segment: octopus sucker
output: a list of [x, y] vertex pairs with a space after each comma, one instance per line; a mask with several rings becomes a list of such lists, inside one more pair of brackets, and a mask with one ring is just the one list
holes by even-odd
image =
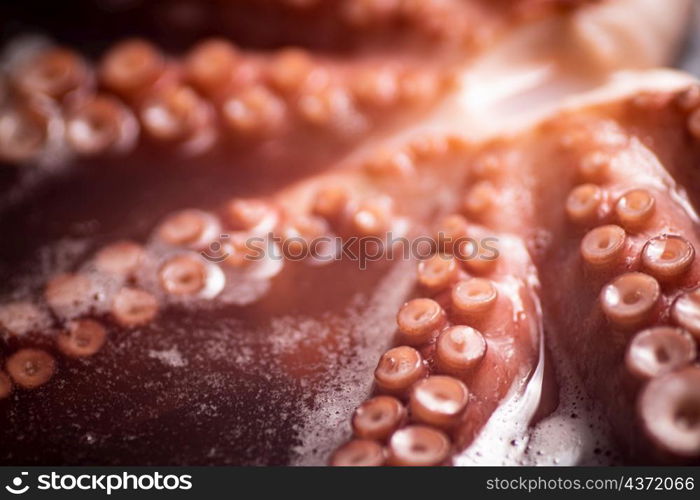
[[598, 227], [588, 232], [581, 241], [581, 245], [580, 250], [582, 258], [587, 265], [601, 269], [601, 268], [612, 267], [619, 262], [625, 250], [626, 236], [624, 229], [616, 225], [607, 225]]
[[671, 317], [676, 324], [685, 328], [697, 338], [700, 334], [700, 292], [696, 289], [682, 294], [674, 301], [671, 310]]
[[466, 218], [458, 214], [452, 214], [445, 217], [438, 222], [435, 232], [435, 239], [440, 249], [446, 253], [453, 254], [458, 250], [459, 245], [468, 242], [468, 223]]
[[56, 370], [56, 362], [53, 356], [47, 352], [39, 349], [28, 348], [26, 349], [21, 349], [11, 355], [6, 361], [5, 368], [15, 384], [24, 389], [35, 389], [47, 383], [53, 376]]
[[75, 311], [79, 312], [83, 312], [90, 308], [95, 298], [94, 284], [88, 276], [83, 274], [69, 273], [65, 273], [53, 277], [47, 284], [44, 291], [44, 297], [46, 302], [54, 313], [61, 316], [69, 316], [75, 314]]
[[212, 215], [203, 211], [194, 209], [186, 209], [170, 215], [164, 220], [158, 229], [157, 233], [157, 237], [166, 244], [176, 246], [181, 246], [196, 249], [204, 248], [219, 236], [220, 230], [220, 222]]
[[355, 410], [352, 419], [352, 425], [354, 434], [360, 438], [365, 439], [370, 439], [383, 442], [405, 421], [407, 414], [406, 408], [400, 400], [390, 396], [377, 396], [366, 401]]
[[628, 345], [625, 358], [627, 369], [635, 375], [643, 379], [651, 379], [677, 370], [693, 363], [697, 356], [695, 339], [683, 329], [663, 326], [659, 326], [638, 332]]
[[45, 328], [48, 322], [48, 314], [36, 304], [32, 302], [23, 300], [19, 300], [3, 304], [0, 308], [0, 325], [2, 328], [3, 334], [13, 336], [21, 336], [35, 332]]
[[94, 264], [97, 270], [102, 273], [124, 277], [131, 277], [137, 272], [144, 262], [146, 256], [146, 252], [143, 246], [133, 241], [125, 240], [109, 244], [100, 249], [95, 255], [94, 260]]
[[493, 186], [489, 181], [480, 181], [475, 184], [465, 196], [464, 207], [465, 212], [474, 219], [478, 221], [481, 215], [483, 214], [492, 207], [496, 200], [497, 195]]
[[[0, 226], [8, 241], [0, 250], [0, 379], [2, 464], [326, 464], [340, 466], [427, 466], [478, 463], [558, 463], [560, 450], [512, 447], [499, 457], [500, 441], [533, 442], [552, 416], [561, 419], [570, 394], [586, 394], [604, 415], [590, 424], [609, 426], [613, 451], [626, 463], [698, 463], [698, 344], [700, 337], [700, 269], [697, 264], [699, 183], [694, 167], [700, 154], [700, 87], [689, 75], [645, 68], [667, 63], [683, 32], [689, 1], [673, 0], [662, 13], [651, 0], [438, 0], [268, 0], [229, 2], [141, 2], [119, 5], [113, 19], [133, 19], [133, 30], [116, 21], [99, 44], [85, 44], [86, 29], [48, 30], [52, 39], [15, 42], [0, 59]], [[571, 425], [582, 464], [606, 458], [585, 456], [593, 432]]]
[[[301, 48], [294, 49], [282, 47], [270, 53], [242, 48], [225, 39], [214, 38], [201, 42], [184, 54], [172, 54], [144, 38], [131, 38], [116, 42], [95, 62], [83, 58], [70, 49], [51, 46], [37, 49], [11, 68], [9, 81], [14, 102], [46, 100], [68, 118], [67, 129], [51, 139], [70, 156], [91, 156], [97, 161], [108, 154], [126, 154], [173, 146], [184, 156], [221, 155], [245, 150], [262, 161], [267, 156], [267, 141], [279, 142], [286, 148], [308, 152], [313, 136], [320, 133], [328, 137], [330, 147], [318, 151], [318, 160], [337, 158], [331, 150], [343, 151], [374, 131], [391, 130], [406, 117], [419, 116], [444, 96], [449, 86], [441, 65], [428, 68], [408, 56], [384, 63], [375, 58], [361, 55], [345, 60], [320, 57]], [[35, 104], [18, 106], [15, 116], [6, 115], [5, 135], [9, 144], [2, 155], [13, 162], [37, 162], [47, 140], [42, 110], [34, 112]], [[382, 76], [376, 82], [367, 75]], [[421, 64], [420, 72], [411, 68]], [[384, 113], [388, 106], [393, 113]]]
[[[519, 154], [521, 175], [526, 176], [539, 171], [538, 165], [546, 162], [551, 170], [558, 161], [563, 167], [553, 175], [567, 177], [555, 184], [543, 179], [542, 189], [535, 187], [533, 196], [546, 196], [540, 208], [521, 207], [521, 216], [513, 220], [495, 218], [491, 219], [516, 232], [527, 223], [545, 229], [549, 238], [542, 243], [533, 239], [530, 246], [542, 285], [540, 290], [545, 326], [562, 356], [568, 357], [597, 401], [604, 401], [607, 417], [626, 458], [640, 462], [694, 462], [698, 454], [681, 449], [673, 440], [674, 431], [669, 423], [669, 440], [663, 441], [664, 431], [650, 423], [676, 402], [655, 401], [659, 381], [693, 370], [696, 364], [695, 290], [698, 282], [694, 256], [697, 228], [694, 195], [676, 194], [675, 182], [686, 182], [687, 169], [697, 154], [696, 145], [687, 140], [686, 117], [688, 113], [674, 103], [685, 90], [655, 93], [653, 99], [620, 98], [611, 103], [594, 105], [555, 118], [513, 140], [497, 142], [491, 149], [497, 151], [511, 148], [512, 154]], [[592, 151], [605, 151], [605, 175], [587, 173], [584, 183], [580, 172], [563, 165], [587, 165]], [[684, 145], [681, 154], [669, 155], [662, 137], [673, 137]], [[583, 124], [586, 131], [576, 137], [567, 133], [568, 127]], [[650, 116], [661, 112], [665, 124], [659, 128]], [[555, 200], [559, 209], [554, 215], [543, 208]], [[528, 141], [535, 140], [538, 146], [535, 152], [527, 151]], [[562, 134], [566, 139], [544, 138], [542, 134]], [[596, 136], [596, 130], [609, 129], [608, 137]], [[588, 355], [597, 358], [595, 366], [585, 361]], [[695, 407], [693, 396], [688, 397], [690, 408]], [[565, 282], [567, 291], [556, 290]]]
[[477, 317], [482, 315], [494, 305], [498, 297], [498, 292], [496, 288], [490, 280], [482, 278], [472, 278], [467, 280], [461, 281], [453, 286], [451, 296], [451, 302], [454, 313], [467, 319]]
[[655, 208], [655, 198], [647, 191], [643, 189], [634, 189], [622, 195], [618, 200], [615, 206], [616, 215], [621, 225], [628, 230], [633, 230], [643, 228], [654, 212]]
[[391, 198], [383, 196], [377, 196], [362, 201], [351, 213], [349, 222], [352, 233], [361, 237], [378, 236], [385, 234], [391, 229], [393, 216], [393, 203]]
[[486, 354], [487, 344], [482, 333], [473, 328], [462, 325], [457, 325], [446, 329], [441, 333], [436, 343], [436, 366], [440, 372], [458, 375], [464, 375], [478, 367]]
[[159, 49], [149, 42], [142, 39], [130, 39], [121, 42], [113, 47], [105, 54], [100, 62], [98, 72], [100, 80], [106, 88], [131, 101], [138, 100], [166, 73], [167, 64], [164, 56]]
[[[576, 213], [582, 208], [590, 206], [596, 202], [599, 186], [591, 181], [605, 181], [609, 173], [611, 157], [606, 151], [595, 151], [580, 158], [577, 166], [578, 174], [582, 180], [591, 182], [590, 184], [586, 184], [587, 187], [576, 193], [575, 198], [571, 200], [572, 204], [573, 212]], [[572, 189], [571, 195], [576, 192]], [[583, 194], [583, 198], [578, 197]]]
[[158, 312], [158, 304], [157, 300], [154, 296], [143, 290], [131, 287], [124, 287], [114, 296], [110, 311], [116, 322], [122, 326], [127, 327], [135, 327], [147, 324], [154, 319]]
[[[478, 276], [489, 276], [499, 264], [500, 252], [498, 248], [497, 238], [493, 237], [486, 237], [478, 241], [474, 238], [469, 238], [459, 244], [456, 253], [461, 261], [466, 271]], [[487, 249], [483, 242], [490, 238], [492, 241]]]
[[168, 259], [162, 266], [159, 271], [159, 279], [164, 290], [168, 293], [176, 295], [188, 295], [198, 293], [205, 287], [206, 279], [206, 266], [198, 256], [179, 255]]
[[[404, 304], [397, 315], [399, 345], [382, 354], [375, 370], [375, 384], [378, 394], [389, 394], [408, 401], [409, 420], [421, 425], [396, 430], [389, 441], [389, 464], [396, 465], [438, 464], [447, 459], [437, 450], [462, 449], [469, 445], [509, 389], [526, 381], [533, 371], [541, 333], [537, 328], [523, 319], [531, 311], [537, 309], [536, 301], [527, 282], [529, 274], [529, 258], [518, 238], [501, 235], [504, 256], [497, 267], [490, 267], [494, 279], [473, 278], [448, 284], [446, 307], [442, 307], [440, 294], [432, 298], [416, 298]], [[410, 438], [428, 441], [421, 448], [427, 447], [431, 452], [430, 459], [404, 455], [403, 442]], [[467, 325], [478, 325], [479, 331]], [[418, 264], [424, 269], [425, 260]]]
[[459, 279], [460, 275], [460, 271], [459, 262], [453, 256], [448, 254], [437, 253], [426, 259], [421, 260], [418, 267], [418, 281], [420, 285], [430, 292], [441, 292], [447, 289]]
[[219, 95], [235, 82], [235, 74], [239, 56], [236, 47], [226, 39], [209, 39], [199, 43], [190, 50], [185, 56], [184, 67], [185, 80], [205, 95], [212, 96]]
[[592, 184], [583, 184], [573, 189], [567, 199], [566, 208], [567, 214], [572, 221], [583, 224], [589, 224], [598, 220], [601, 216], [601, 209], [604, 202], [605, 195], [599, 186]]
[[91, 84], [91, 77], [90, 70], [86, 62], [75, 52], [62, 48], [54, 48], [38, 54], [34, 58], [27, 61], [12, 75], [13, 83], [19, 91], [30, 95], [35, 94], [40, 94], [56, 99], [64, 99], [67, 95]]
[[447, 319], [446, 314], [440, 305], [433, 300], [429, 299], [419, 298], [406, 303], [398, 313], [397, 320], [402, 339], [407, 345], [418, 346], [428, 343], [442, 328], [446, 323]]
[[425, 362], [419, 351], [408, 346], [400, 346], [391, 349], [384, 353], [380, 359], [374, 374], [375, 382], [380, 391], [390, 394], [406, 397], [408, 391], [414, 383], [426, 376], [428, 372]]
[[412, 155], [408, 152], [399, 150], [384, 150], [376, 154], [366, 163], [364, 167], [370, 175], [392, 179], [398, 177], [410, 175], [414, 168]]
[[358, 439], [349, 442], [335, 452], [329, 463], [335, 466], [379, 466], [384, 465], [386, 459], [383, 447], [375, 441]]
[[273, 136], [278, 132], [282, 130], [287, 119], [288, 110], [283, 100], [262, 85], [256, 85], [235, 94], [228, 95], [221, 101], [220, 110], [225, 129], [234, 137], [239, 136], [243, 138], [262, 139]]
[[451, 449], [451, 444], [448, 436], [439, 430], [427, 426], [413, 425], [404, 428], [394, 433], [389, 443], [389, 449], [388, 464], [395, 466], [431, 466], [440, 465], [448, 460]]
[[206, 101], [200, 98], [193, 89], [186, 86], [170, 86], [149, 96], [140, 107], [140, 118], [144, 132], [153, 140], [165, 144], [175, 144], [180, 147], [188, 150], [188, 155], [210, 147], [215, 139], [216, 135], [213, 124], [214, 119], [213, 111]]
[[660, 297], [660, 286], [654, 278], [642, 273], [627, 273], [618, 277], [605, 287], [601, 293], [601, 304], [603, 311], [614, 326], [618, 328], [624, 328], [637, 327], [649, 321], [652, 312]]
[[135, 145], [139, 130], [138, 122], [129, 108], [116, 98], [110, 96], [97, 94], [81, 101], [67, 110], [66, 125], [66, 141], [72, 151], [81, 156], [91, 156], [111, 154], [128, 153]]
[[683, 369], [654, 379], [646, 385], [639, 399], [639, 411], [646, 433], [666, 451], [675, 454], [686, 457], [696, 457], [700, 449], [700, 433], [698, 419], [698, 393], [700, 372], [697, 366]]
[[278, 216], [276, 208], [268, 201], [260, 199], [251, 199], [237, 198], [226, 202], [222, 210], [225, 223], [228, 228], [235, 231], [244, 231], [260, 233], [264, 233], [272, 229], [277, 222]]
[[94, 355], [102, 348], [107, 338], [106, 328], [96, 321], [88, 319], [82, 319], [69, 322], [66, 332], [62, 332], [57, 338], [57, 345], [60, 351], [67, 356], [72, 357], [85, 357]]
[[461, 414], [465, 409], [469, 401], [469, 392], [464, 383], [453, 377], [441, 375], [434, 375], [416, 383], [411, 392], [409, 407], [411, 412], [411, 418], [419, 422], [429, 425], [448, 428], [457, 424]]
[[642, 265], [646, 269], [659, 280], [672, 280], [677, 279], [687, 272], [694, 260], [695, 256], [695, 250], [692, 244], [682, 237], [677, 235], [662, 235], [651, 239], [646, 243], [642, 251]]
[[62, 128], [62, 124], [59, 120], [55, 107], [49, 103], [39, 100], [26, 100], [22, 99], [17, 102], [0, 117], [0, 158], [5, 161], [14, 162], [33, 161], [38, 160], [48, 151], [55, 136], [55, 130], [57, 126]]

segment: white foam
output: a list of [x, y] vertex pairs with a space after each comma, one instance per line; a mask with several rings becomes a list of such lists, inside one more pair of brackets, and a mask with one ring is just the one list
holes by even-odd
[[413, 286], [415, 263], [404, 261], [396, 264], [384, 278], [370, 297], [358, 296], [340, 320], [345, 324], [353, 326], [345, 338], [342, 355], [327, 353], [333, 357], [327, 361], [329, 366], [326, 370], [327, 380], [313, 388], [322, 391], [315, 395], [313, 403], [303, 415], [303, 424], [297, 429], [301, 443], [295, 448], [292, 463], [296, 465], [314, 465], [327, 463], [328, 455], [331, 451], [350, 436], [349, 418], [353, 411], [369, 394], [373, 378], [372, 373], [379, 355], [386, 349], [391, 339], [386, 333], [395, 330], [395, 314]]
[[156, 359], [163, 363], [166, 366], [176, 368], [187, 366], [188, 362], [187, 361], [179, 350], [177, 346], [174, 346], [166, 350], [149, 350], [147, 355], [151, 358]]

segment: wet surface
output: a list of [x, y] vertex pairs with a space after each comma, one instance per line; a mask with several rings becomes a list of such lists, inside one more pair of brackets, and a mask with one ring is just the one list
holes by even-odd
[[[1, 403], [0, 438], [4, 443], [0, 461], [9, 464], [288, 464], [302, 460], [320, 464], [348, 430], [346, 416], [368, 391], [372, 365], [393, 330], [395, 309], [407, 291], [408, 275], [390, 284], [386, 298], [375, 293], [392, 270], [391, 264], [377, 264], [360, 273], [354, 263], [336, 263], [320, 268], [292, 262], [277, 277], [263, 299], [247, 307], [218, 302], [168, 306], [154, 323], [138, 329], [122, 329], [99, 312], [96, 317], [108, 324], [108, 344], [93, 358], [75, 361], [58, 355], [58, 372], [49, 384], [34, 391], [18, 391]], [[4, 181], [6, 206], [0, 218], [0, 229], [10, 236], [0, 246], [2, 299], [41, 297], [44, 281], [58, 272], [74, 270], [100, 246], [124, 237], [145, 242], [160, 219], [170, 211], [189, 206], [214, 209], [234, 195], [266, 195], [307, 173], [292, 160], [274, 167], [290, 167], [284, 176], [263, 173], [253, 164], [223, 159], [164, 160], [161, 153], [143, 153], [135, 158], [93, 161], [70, 165], [62, 172], [23, 186], [8, 176]], [[4, 355], [24, 346], [45, 347], [55, 353], [53, 329], [18, 337], [3, 337]]]
[[[1, 464], [273, 464], [324, 463], [330, 451], [349, 435], [347, 416], [369, 391], [375, 361], [392, 338], [396, 308], [408, 296], [413, 276], [407, 267], [381, 262], [360, 273], [355, 263], [344, 262], [318, 268], [296, 263], [286, 266], [261, 301], [245, 306], [222, 302], [169, 305], [152, 325], [126, 330], [99, 313], [110, 329], [107, 347], [92, 359], [72, 360], [58, 356], [58, 372], [51, 382], [33, 391], [18, 391], [0, 403]], [[71, 271], [103, 244], [126, 237], [145, 242], [162, 216], [186, 206], [214, 209], [233, 196], [265, 196], [327, 168], [330, 156], [341, 156], [345, 148], [327, 143], [312, 155], [293, 157], [272, 151], [267, 155], [245, 158], [233, 151], [219, 151], [194, 160], [167, 154], [163, 149], [144, 147], [133, 157], [74, 162], [57, 172], [36, 173], [0, 167], [0, 298], [7, 299], [38, 297], [47, 278], [59, 271]], [[560, 367], [566, 395], [556, 414], [548, 416], [554, 404], [544, 412], [530, 449], [532, 455], [562, 445], [551, 437], [594, 434], [583, 421], [600, 418], [588, 407], [590, 402], [575, 390], [581, 383]], [[60, 40], [75, 44], [89, 37], [95, 44], [84, 49], [95, 54], [123, 32], [125, 14], [114, 13], [109, 28], [103, 31], [98, 23], [75, 22], [85, 30], [67, 30], [61, 18], [42, 12], [43, 25], [30, 17], [21, 20], [12, 6], [4, 6], [2, 13], [15, 20], [4, 36], [12, 36], [35, 26], [49, 31]], [[17, 338], [3, 337], [0, 357], [23, 346], [42, 346], [54, 353], [54, 329]], [[130, 28], [177, 51], [204, 34], [198, 30], [168, 45], [166, 34], [136, 17]], [[613, 453], [591, 437], [592, 450], [563, 460], [596, 462], [596, 455]], [[546, 458], [535, 458], [532, 463], [548, 463]], [[276, 45], [280, 40], [268, 40], [264, 44]]]

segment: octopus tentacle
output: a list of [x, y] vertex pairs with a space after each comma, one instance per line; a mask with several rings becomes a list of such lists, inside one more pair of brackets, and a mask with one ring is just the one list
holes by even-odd
[[[288, 149], [323, 131], [338, 149], [342, 144], [352, 144], [382, 123], [400, 123], [396, 115], [416, 115], [437, 101], [449, 87], [449, 75], [439, 68], [421, 68], [419, 86], [411, 73], [418, 62], [406, 59], [381, 63], [368, 58], [357, 58], [342, 62], [319, 57], [301, 49], [281, 49], [271, 54], [239, 49], [225, 40], [211, 39], [196, 46], [184, 56], [171, 57], [147, 40], [135, 38], [116, 43], [105, 52], [97, 64], [91, 64], [69, 48], [48, 47], [29, 54], [12, 68], [10, 74], [10, 103], [16, 103], [16, 116], [5, 115], [3, 119], [16, 121], [1, 128], [0, 143], [8, 143], [0, 152], [11, 161], [38, 161], [47, 145], [48, 116], [31, 102], [38, 98], [57, 106], [57, 115], [67, 130], [56, 137], [64, 150], [78, 156], [93, 156], [111, 153], [130, 154], [139, 143], [160, 146], [176, 145], [183, 154], [191, 156], [236, 148], [253, 149], [272, 139]], [[20, 126], [24, 143], [19, 140]]]
[[[697, 245], [697, 219], [692, 200], [677, 189], [675, 178], [682, 178], [684, 161], [695, 156], [695, 146], [686, 144], [683, 153], [671, 158], [658, 139], [652, 142], [642, 135], [659, 133], [649, 120], [649, 113], [662, 113], [670, 128], [663, 131], [681, 138], [688, 133], [683, 112], [674, 107], [674, 94], [665, 93], [646, 100], [630, 99], [577, 111], [575, 117], [563, 115], [507, 144], [500, 143], [491, 150], [508, 149], [520, 158], [519, 173], [509, 170], [512, 175], [531, 175], [543, 161], [560, 176], [558, 186], [541, 177], [535, 192], [547, 205], [561, 207], [553, 213], [520, 206], [521, 215], [512, 220], [494, 215], [489, 221], [497, 227], [518, 227], [526, 237], [532, 227], [542, 227], [550, 235], [543, 246], [533, 239], [530, 247], [542, 281], [543, 314], [556, 346], [569, 356], [591, 394], [604, 402], [614, 434], [637, 460], [687, 460], [700, 454], [693, 441], [698, 423], [670, 417], [676, 405], [694, 407], [694, 396], [686, 379], [696, 361], [696, 348], [691, 329], [695, 308], [692, 295], [698, 281], [694, 250]], [[680, 391], [667, 399], [658, 396], [663, 379]], [[570, 126], [585, 130], [572, 141], [567, 131]], [[528, 141], [538, 141], [538, 153], [526, 152]], [[522, 189], [516, 180], [501, 189]], [[650, 422], [663, 417], [663, 430]], [[678, 437], [685, 432], [689, 440], [680, 446]], [[591, 154], [595, 154], [595, 169], [591, 168]], [[595, 130], [607, 130], [606, 135], [596, 135]], [[583, 166], [583, 170], [569, 168], [570, 164]], [[581, 173], [588, 184], [580, 185]], [[554, 138], [545, 139], [541, 134], [545, 132]]]
[[[529, 257], [518, 239], [505, 235], [497, 235], [503, 253], [497, 265], [489, 267], [488, 276], [450, 282], [440, 278], [442, 287], [435, 299], [415, 298], [403, 305], [397, 315], [398, 345], [382, 355], [375, 371], [376, 392], [389, 393], [408, 402], [408, 421], [421, 425], [395, 431], [388, 443], [389, 463], [395, 465], [435, 465], [444, 462], [450, 449], [455, 453], [469, 445], [508, 391], [521, 387], [532, 373], [537, 362], [541, 332], [527, 320], [538, 310], [537, 300], [532, 291]], [[450, 261], [438, 253], [419, 264], [424, 276], [426, 265], [438, 266], [438, 275]], [[464, 228], [466, 234], [479, 234], [479, 229]], [[426, 450], [420, 453], [418, 446], [424, 439]], [[408, 448], [414, 441], [416, 449], [410, 454]], [[430, 271], [431, 282], [436, 272]], [[428, 287], [428, 291], [436, 291], [435, 287]], [[479, 255], [471, 258], [485, 258]]]
[[[94, 461], [102, 447], [118, 447], [114, 460], [245, 461], [289, 462], [295, 452], [319, 461], [340, 439], [335, 433], [314, 452], [302, 449], [294, 436], [317, 433], [308, 416], [336, 404], [326, 415], [350, 415], [352, 437], [329, 456], [332, 465], [436, 465], [452, 463], [473, 444], [510, 397], [541, 390], [542, 319], [585, 380], [589, 391], [598, 395], [626, 453], [693, 461], [698, 457], [697, 339], [700, 331], [700, 305], [695, 258], [697, 189], [686, 194], [676, 187], [697, 185], [689, 160], [697, 156], [700, 102], [695, 86], [677, 95], [645, 95], [597, 106], [572, 105], [566, 113], [517, 135], [483, 143], [473, 119], [498, 109], [510, 96], [480, 94], [470, 79], [472, 63], [478, 80], [500, 65], [510, 42], [535, 47], [552, 32], [566, 40], [547, 57], [560, 62], [581, 51], [597, 72], [579, 79], [587, 85], [646, 41], [625, 25], [599, 29], [618, 7], [601, 2], [550, 0], [488, 1], [337, 0], [203, 2], [193, 9], [221, 20], [186, 51], [143, 38], [114, 40], [96, 63], [64, 47], [44, 47], [9, 65], [0, 83], [0, 160], [15, 164], [53, 162], [76, 165], [110, 213], [80, 225], [60, 201], [55, 203], [58, 223], [81, 237], [99, 232], [108, 240], [50, 243], [53, 229], [39, 238], [41, 267], [0, 308], [4, 371], [0, 371], [0, 399], [8, 410], [0, 427], [10, 450], [1, 460], [39, 461], [35, 447], [66, 461]], [[406, 239], [435, 234], [425, 258], [415, 264], [416, 277], [389, 256], [406, 250]], [[672, 29], [660, 25], [668, 39], [629, 63], [646, 65], [673, 45]], [[129, 420], [120, 430], [85, 408], [94, 403]], [[194, 457], [172, 453], [194, 429], [203, 436]], [[159, 163], [191, 169], [179, 183], [164, 182]], [[638, 15], [654, 17], [656, 10], [648, 0], [621, 0]], [[254, 420], [263, 410], [267, 436], [261, 450]], [[70, 447], [54, 446], [55, 427], [75, 438]], [[321, 169], [325, 171], [275, 191], [272, 185]], [[396, 311], [396, 336], [390, 346], [385, 315]], [[20, 445], [16, 426], [27, 424], [31, 443]], [[134, 428], [133, 447], [124, 448], [124, 428]], [[668, 125], [662, 133], [648, 122], [650, 113]], [[241, 441], [252, 445], [239, 457], [229, 456]], [[684, 0], [668, 15], [675, 27]], [[502, 37], [494, 58], [483, 50]], [[374, 395], [363, 400], [373, 370]], [[515, 129], [534, 117], [518, 113]], [[194, 204], [189, 189], [205, 193]], [[221, 36], [234, 30], [239, 44]], [[237, 16], [251, 22], [251, 27], [237, 26]], [[134, 186], [120, 186], [127, 171]], [[338, 379], [342, 367], [353, 376]]]

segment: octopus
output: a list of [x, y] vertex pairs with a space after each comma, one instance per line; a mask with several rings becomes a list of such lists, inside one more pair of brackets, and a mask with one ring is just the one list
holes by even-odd
[[682, 39], [691, 2], [640, 0], [274, 0], [121, 2], [104, 0], [74, 7], [85, 22], [35, 15], [18, 5], [0, 7], [13, 22], [0, 59], [0, 355], [0, 463], [7, 465], [89, 464], [419, 466], [487, 464], [700, 464], [700, 264], [695, 260], [700, 222], [700, 84], [688, 74], [656, 68], [670, 63]]

